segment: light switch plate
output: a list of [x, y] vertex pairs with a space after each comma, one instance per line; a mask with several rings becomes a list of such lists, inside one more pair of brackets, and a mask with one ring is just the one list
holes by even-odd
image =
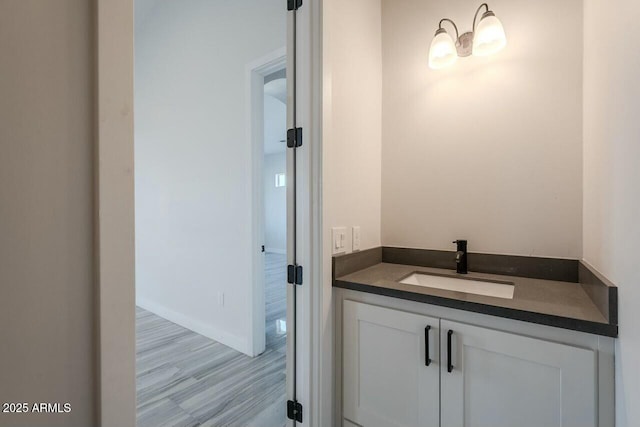
[[332, 254], [339, 254], [346, 253], [347, 235], [347, 227], [333, 227], [332, 230]]
[[353, 251], [359, 251], [361, 246], [361, 230], [360, 226], [354, 226], [352, 229], [352, 241]]

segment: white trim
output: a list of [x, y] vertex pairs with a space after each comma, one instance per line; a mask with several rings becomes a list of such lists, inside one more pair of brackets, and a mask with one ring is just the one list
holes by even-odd
[[266, 76], [282, 69], [286, 66], [286, 47], [281, 47], [247, 64], [246, 69], [246, 73], [256, 72], [262, 76]]
[[[313, 143], [310, 161], [310, 214], [311, 218], [310, 237], [312, 241], [310, 259], [313, 268], [312, 273], [313, 293], [310, 299], [311, 323], [307, 332], [311, 338], [309, 354], [317, 356], [311, 359], [308, 369], [312, 371], [310, 397], [312, 404], [310, 417], [311, 425], [319, 427], [334, 424], [334, 364], [332, 287], [325, 287], [325, 273], [329, 274], [327, 282], [331, 283], [332, 271], [325, 272], [325, 255], [330, 252], [331, 243], [329, 234], [324, 232], [323, 189], [323, 148], [325, 116], [325, 85], [331, 84], [324, 79], [324, 59], [323, 18], [324, 4], [323, 0], [308, 0], [309, 16], [304, 27], [308, 40], [305, 46], [307, 53], [308, 71], [304, 81], [307, 86], [309, 115], [311, 122], [309, 130]], [[329, 254], [327, 264], [331, 265], [331, 258]], [[331, 93], [329, 88], [326, 93]]]
[[[298, 305], [298, 300], [294, 298], [294, 285], [287, 285], [287, 319], [288, 323], [287, 327], [286, 358], [286, 396], [287, 400], [292, 400], [295, 398], [294, 393], [294, 388], [298, 387], [299, 381], [296, 381], [294, 386], [294, 352], [293, 337], [297, 335], [297, 325], [298, 321], [297, 316], [294, 321], [294, 307]], [[293, 214], [294, 209], [293, 200], [293, 185], [296, 181], [292, 178], [293, 164], [293, 154], [294, 150], [286, 149], [286, 171], [289, 185], [286, 186], [287, 213], [286, 237], [287, 253], [287, 265], [293, 264], [293, 254], [294, 240], [293, 225], [296, 220]], [[295, 39], [293, 30], [294, 12], [287, 12], [287, 51], [289, 54], [287, 57], [287, 109], [286, 113], [287, 119], [287, 129], [293, 128], [293, 122], [294, 78], [293, 71], [294, 59], [293, 48]], [[292, 420], [287, 420], [286, 427], [293, 427], [294, 423]]]
[[265, 329], [265, 282], [264, 258], [260, 248], [264, 243], [264, 175], [263, 171], [264, 151], [264, 77], [286, 67], [286, 47], [282, 47], [248, 64], [245, 69], [246, 117], [246, 136], [251, 148], [252, 163], [251, 174], [252, 237], [251, 251], [248, 255], [252, 266], [252, 285], [250, 298], [252, 302], [250, 344], [246, 353], [252, 356], [256, 356], [264, 352], [266, 344]]
[[308, 27], [309, 39], [309, 75], [307, 83], [309, 87], [309, 107], [312, 120], [311, 132], [314, 143], [311, 155], [311, 233], [313, 245], [311, 262], [314, 267], [313, 273], [314, 293], [311, 298], [311, 307], [313, 314], [312, 326], [308, 332], [312, 339], [311, 354], [320, 355], [312, 359], [313, 364], [309, 367], [315, 375], [312, 379], [313, 385], [310, 398], [313, 404], [312, 425], [318, 426], [333, 425], [334, 372], [333, 368], [334, 358], [333, 337], [332, 288], [324, 289], [324, 257], [325, 253], [323, 203], [322, 193], [323, 189], [324, 88], [323, 69], [324, 65], [323, 42], [323, 0], [314, 0], [309, 2], [311, 7]]
[[[298, 291], [298, 318], [297, 327], [298, 347], [297, 397], [304, 409], [303, 426], [319, 427], [333, 425], [331, 415], [322, 399], [326, 391], [332, 394], [333, 373], [332, 366], [332, 348], [324, 345], [325, 333], [332, 334], [330, 330], [325, 330], [323, 282], [322, 264], [323, 260], [322, 191], [322, 55], [322, 0], [306, 0], [297, 13], [297, 56], [298, 60], [297, 87], [297, 127], [303, 127], [303, 146], [299, 149], [298, 160], [298, 263], [304, 266], [304, 282]], [[328, 371], [322, 367], [328, 358], [330, 365]]]
[[200, 321], [180, 312], [175, 311], [163, 305], [149, 299], [137, 297], [136, 304], [140, 307], [161, 317], [167, 320], [236, 350], [247, 355], [250, 349], [248, 338], [235, 335], [219, 329], [212, 325]]
[[135, 242], [134, 193], [134, 150], [133, 125], [134, 33], [133, 0], [98, 0], [96, 6], [97, 81], [95, 134], [96, 140], [96, 211], [95, 236], [97, 295], [97, 381], [98, 395], [96, 424], [103, 427], [119, 427], [136, 426], [135, 339]]

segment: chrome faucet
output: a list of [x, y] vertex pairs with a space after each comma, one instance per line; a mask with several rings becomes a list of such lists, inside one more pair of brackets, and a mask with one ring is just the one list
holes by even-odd
[[456, 263], [456, 270], [458, 274], [467, 274], [467, 240], [456, 240], [452, 242], [457, 245], [456, 258], [455, 257]]

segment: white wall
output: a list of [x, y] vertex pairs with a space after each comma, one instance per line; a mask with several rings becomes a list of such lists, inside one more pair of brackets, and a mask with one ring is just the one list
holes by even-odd
[[640, 272], [637, 258], [640, 235], [640, 123], [638, 116], [640, 109], [640, 39], [636, 33], [637, 18], [640, 14], [640, 4], [635, 0], [621, 0], [614, 3], [604, 0], [585, 0], [584, 23], [584, 246], [584, 259], [619, 287], [619, 314], [620, 334], [616, 348], [616, 415], [618, 427], [636, 426], [640, 417], [640, 332], [637, 327], [637, 313], [640, 306]]
[[[325, 166], [323, 173], [323, 195], [325, 232], [330, 239], [332, 226], [361, 226], [361, 249], [380, 246], [381, 166], [381, 86], [382, 82], [381, 65], [381, 9], [379, 0], [353, 0], [348, 2], [326, 2], [325, 50], [323, 64], [325, 68], [325, 104], [323, 136], [323, 162]], [[351, 233], [347, 233], [348, 240], [347, 247], [349, 253], [351, 246]]]
[[265, 218], [265, 247], [267, 252], [286, 254], [286, 228], [287, 210], [286, 187], [275, 187], [275, 175], [281, 173], [286, 173], [286, 152], [273, 154], [265, 155], [264, 162], [264, 196]]
[[[324, 418], [328, 414], [333, 412], [333, 325], [331, 269], [331, 228], [337, 226], [361, 226], [361, 250], [380, 246], [381, 172], [381, 88], [382, 82], [381, 51], [381, 0], [353, 0], [347, 1], [323, 0], [322, 21], [322, 205], [323, 245], [322, 285], [321, 342], [320, 371], [324, 376], [318, 380], [321, 388], [320, 403], [323, 423], [331, 426], [335, 421]], [[352, 247], [351, 236], [348, 232], [348, 249]], [[338, 425], [342, 420], [335, 420]]]
[[63, 0], [52, 2], [38, 0], [0, 1], [0, 204], [0, 402], [70, 402], [73, 411], [65, 414], [12, 414], [0, 412], [0, 426], [85, 426], [96, 425], [96, 389], [93, 233], [93, 101], [93, 12], [91, 3], [83, 0]]
[[452, 250], [451, 240], [469, 238], [471, 251], [492, 253], [577, 258], [581, 256], [582, 190], [582, 47], [579, 41], [582, 30], [582, 2], [578, 0], [557, 1], [497, 0], [489, 4], [504, 25], [508, 43], [502, 52], [487, 58], [460, 58], [454, 66], [441, 70], [428, 69], [428, 48], [440, 19], [447, 16], [457, 23], [461, 32], [470, 30], [477, 5], [464, 0], [383, 0], [382, 27], [383, 72], [382, 157], [382, 241], [383, 245]]
[[[251, 167], [252, 153], [246, 129], [246, 107], [245, 65], [286, 44], [286, 9], [284, 0], [213, 1], [205, 0], [172, 1], [156, 0], [137, 23], [136, 34], [136, 259], [137, 300], [140, 305], [244, 352], [249, 350], [251, 269], [246, 267], [252, 253], [260, 248], [252, 247]], [[224, 308], [217, 304], [219, 293], [224, 293]]]

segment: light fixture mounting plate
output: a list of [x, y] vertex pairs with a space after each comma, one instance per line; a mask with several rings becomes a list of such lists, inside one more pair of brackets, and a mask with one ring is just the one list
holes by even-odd
[[473, 43], [474, 33], [472, 32], [467, 32], [460, 35], [456, 43], [456, 47], [457, 53], [459, 57], [466, 57], [472, 54]]

